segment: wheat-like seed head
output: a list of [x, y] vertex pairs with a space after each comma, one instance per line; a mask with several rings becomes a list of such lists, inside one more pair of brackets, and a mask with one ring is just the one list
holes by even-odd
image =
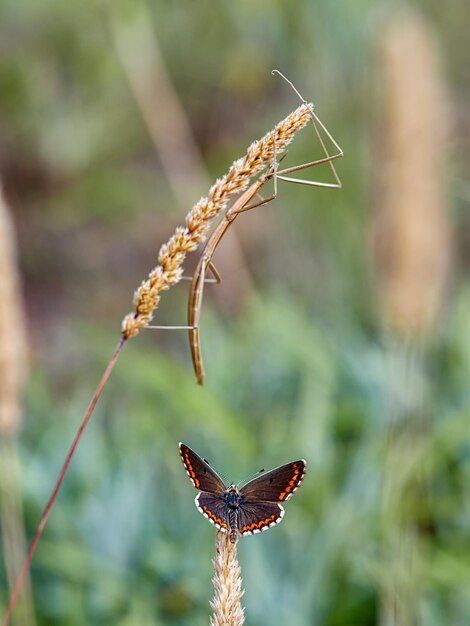
[[244, 610], [241, 604], [241, 599], [243, 595], [241, 575], [240, 567], [237, 559], [236, 544], [231, 542], [229, 534], [224, 532], [218, 532], [216, 540], [216, 555], [213, 562], [215, 571], [213, 579], [214, 591], [214, 599], [210, 602], [214, 612], [210, 621], [210, 626], [242, 626], [244, 622]]
[[302, 104], [261, 139], [252, 143], [248, 149], [246, 155], [233, 163], [226, 175], [216, 181], [209, 191], [208, 196], [200, 199], [187, 216], [185, 227], [178, 227], [169, 241], [160, 248], [157, 265], [136, 291], [134, 297], [135, 312], [127, 314], [122, 323], [122, 333], [125, 339], [136, 335], [149, 324], [158, 305], [161, 292], [168, 289], [182, 278], [182, 265], [187, 253], [196, 249], [199, 244], [205, 240], [213, 218], [226, 208], [229, 197], [246, 189], [251, 178], [257, 174], [279, 154], [285, 149], [297, 132], [306, 126], [313, 110], [313, 104]]

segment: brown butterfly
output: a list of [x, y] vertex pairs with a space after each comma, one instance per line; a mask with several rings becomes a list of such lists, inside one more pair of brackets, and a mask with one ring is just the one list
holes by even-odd
[[259, 476], [249, 482], [239, 490], [234, 483], [226, 488], [220, 476], [211, 468], [209, 464], [186, 445], [180, 442], [179, 449], [185, 469], [195, 488], [201, 492], [194, 498], [198, 510], [221, 531], [230, 533], [230, 540], [235, 544], [238, 534], [247, 535], [261, 532], [279, 523], [286, 512], [280, 502], [287, 501], [298, 488], [306, 473], [306, 460], [300, 460], [283, 465]]

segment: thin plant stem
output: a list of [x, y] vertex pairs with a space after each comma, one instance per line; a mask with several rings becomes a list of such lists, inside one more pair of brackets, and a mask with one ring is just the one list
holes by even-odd
[[86, 427], [88, 424], [95, 407], [120, 353], [125, 343], [125, 338], [121, 338], [109, 362], [98, 386], [93, 396], [75, 437], [69, 450], [59, 475], [49, 499], [43, 512], [39, 523], [26, 557], [25, 561], [10, 598], [5, 618], [3, 622], [3, 626], [7, 626], [9, 622], [13, 608], [18, 598], [29, 570], [31, 562], [42, 534], [51, 510], [59, 491], [75, 451]]

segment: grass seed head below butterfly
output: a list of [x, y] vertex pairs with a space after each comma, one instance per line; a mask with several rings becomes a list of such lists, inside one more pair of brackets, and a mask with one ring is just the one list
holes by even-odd
[[229, 533], [232, 543], [236, 542], [238, 535], [247, 535], [261, 532], [279, 523], [284, 516], [285, 511], [280, 503], [288, 500], [301, 484], [306, 472], [306, 460], [299, 460], [283, 465], [259, 476], [249, 482], [239, 490], [234, 483], [226, 488], [220, 476], [211, 468], [209, 464], [186, 445], [180, 442], [179, 449], [183, 464], [195, 488], [201, 492], [194, 498], [198, 510], [214, 525], [220, 530]]

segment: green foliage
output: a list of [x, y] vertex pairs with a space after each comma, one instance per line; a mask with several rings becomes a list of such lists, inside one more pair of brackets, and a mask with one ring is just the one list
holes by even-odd
[[[230, 481], [245, 478], [262, 466], [268, 468], [303, 455], [310, 463], [305, 483], [288, 505], [284, 523], [262, 535], [240, 540], [239, 552], [244, 576], [248, 624], [276, 623], [373, 624], [376, 620], [378, 585], [389, 569], [380, 550], [384, 447], [390, 432], [386, 416], [387, 350], [353, 328], [342, 328], [341, 341], [333, 341], [322, 323], [309, 316], [295, 302], [265, 293], [264, 301], [253, 303], [232, 327], [222, 327], [215, 317], [205, 322], [205, 349], [209, 384], [198, 389], [189, 368], [162, 354], [156, 346], [128, 345], [77, 454], [35, 560], [34, 572], [36, 605], [44, 623], [177, 624], [207, 622], [214, 530], [199, 514], [192, 502], [195, 492], [185, 475], [176, 447], [180, 439], [190, 443]], [[424, 465], [427, 469], [427, 494], [413, 505], [426, 514], [426, 531], [419, 538], [423, 583], [423, 623], [458, 623], [458, 617], [470, 609], [466, 590], [470, 581], [470, 561], [466, 547], [469, 484], [468, 411], [448, 404], [432, 410], [432, 425], [419, 450], [409, 480]], [[84, 391], [58, 408], [52, 395], [45, 399], [40, 381], [33, 382], [28, 399], [27, 440], [23, 447], [24, 482], [30, 531], [37, 519], [84, 403]], [[103, 333], [80, 332], [93, 363], [99, 362], [112, 343]], [[457, 349], [460, 362], [470, 364], [468, 347], [454, 344], [458, 337], [449, 337], [449, 348]], [[438, 388], [449, 388], [449, 374], [444, 367], [434, 381]], [[455, 406], [467, 390], [460, 387], [453, 395]], [[463, 296], [468, 319], [468, 296]]]

